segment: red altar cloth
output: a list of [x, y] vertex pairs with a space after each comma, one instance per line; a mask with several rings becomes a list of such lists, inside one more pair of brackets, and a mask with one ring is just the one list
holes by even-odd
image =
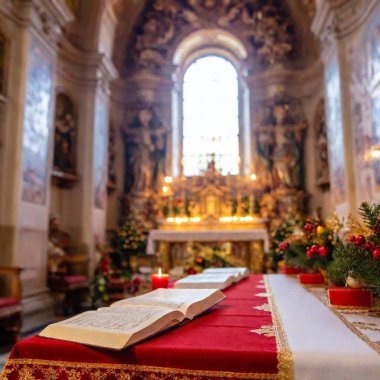
[[[115, 351], [91, 347], [74, 343], [37, 337], [33, 337], [17, 343], [3, 372], [3, 378], [12, 380], [25, 378], [25, 371], [29, 371], [32, 379], [45, 378], [49, 370], [59, 374], [58, 380], [71, 378], [72, 373], [75, 379], [183, 379], [223, 379], [228, 378], [243, 379], [278, 379], [282, 356], [278, 354], [278, 343], [274, 331], [272, 313], [268, 308], [269, 302], [262, 275], [256, 275], [244, 280], [224, 291], [227, 298], [221, 303], [196, 319], [180, 327], [173, 329], [123, 351]], [[254, 308], [262, 305], [264, 310]]]

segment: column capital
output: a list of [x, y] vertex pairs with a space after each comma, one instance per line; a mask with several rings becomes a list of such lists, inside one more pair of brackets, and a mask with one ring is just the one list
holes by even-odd
[[321, 0], [317, 2], [316, 13], [311, 26], [312, 32], [321, 40], [323, 49], [334, 40], [342, 39], [359, 28], [371, 13], [377, 2], [376, 0]]

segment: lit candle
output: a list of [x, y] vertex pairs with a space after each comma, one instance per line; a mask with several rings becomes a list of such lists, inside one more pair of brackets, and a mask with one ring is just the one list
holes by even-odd
[[160, 288], [168, 288], [169, 276], [168, 274], [162, 274], [161, 269], [160, 267], [157, 274], [152, 274], [151, 278], [152, 284], [152, 290], [154, 290]]

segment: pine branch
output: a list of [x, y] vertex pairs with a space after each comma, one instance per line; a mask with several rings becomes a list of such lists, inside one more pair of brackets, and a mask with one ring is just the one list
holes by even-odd
[[380, 204], [370, 204], [367, 202], [363, 202], [360, 207], [359, 209], [359, 213], [363, 220], [366, 227], [372, 230], [373, 232], [378, 233], [380, 232]]

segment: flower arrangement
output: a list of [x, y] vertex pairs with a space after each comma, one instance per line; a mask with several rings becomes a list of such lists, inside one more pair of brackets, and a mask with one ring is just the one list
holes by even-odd
[[112, 244], [115, 252], [114, 255], [114, 259], [118, 261], [118, 265], [125, 269], [126, 271], [130, 271], [130, 260], [131, 256], [137, 255], [145, 252], [146, 245], [147, 241], [148, 232], [144, 225], [136, 219], [130, 216], [124, 223], [118, 232]]
[[342, 226], [338, 218], [335, 214], [334, 217], [324, 222], [318, 219], [309, 218], [304, 225], [302, 229], [297, 227], [293, 231], [286, 239], [279, 244], [278, 248], [284, 259], [287, 264], [299, 268], [315, 271], [319, 270], [324, 272], [332, 259], [332, 254], [335, 247], [339, 240], [338, 234]]
[[236, 267], [245, 266], [245, 263], [241, 260], [233, 256], [230, 243], [226, 243], [220, 246], [210, 246], [199, 244], [190, 244], [188, 251], [188, 260], [185, 269], [186, 273], [191, 274], [201, 273], [204, 269], [211, 267]]
[[351, 233], [345, 240], [340, 242], [336, 247], [333, 254], [334, 260], [328, 268], [329, 277], [331, 282], [337, 285], [351, 284], [355, 281], [356, 285], [351, 286], [365, 286], [373, 290], [375, 294], [380, 294], [380, 204], [370, 204], [365, 202], [360, 205], [359, 211], [362, 221], [359, 221], [351, 215], [348, 222]]

